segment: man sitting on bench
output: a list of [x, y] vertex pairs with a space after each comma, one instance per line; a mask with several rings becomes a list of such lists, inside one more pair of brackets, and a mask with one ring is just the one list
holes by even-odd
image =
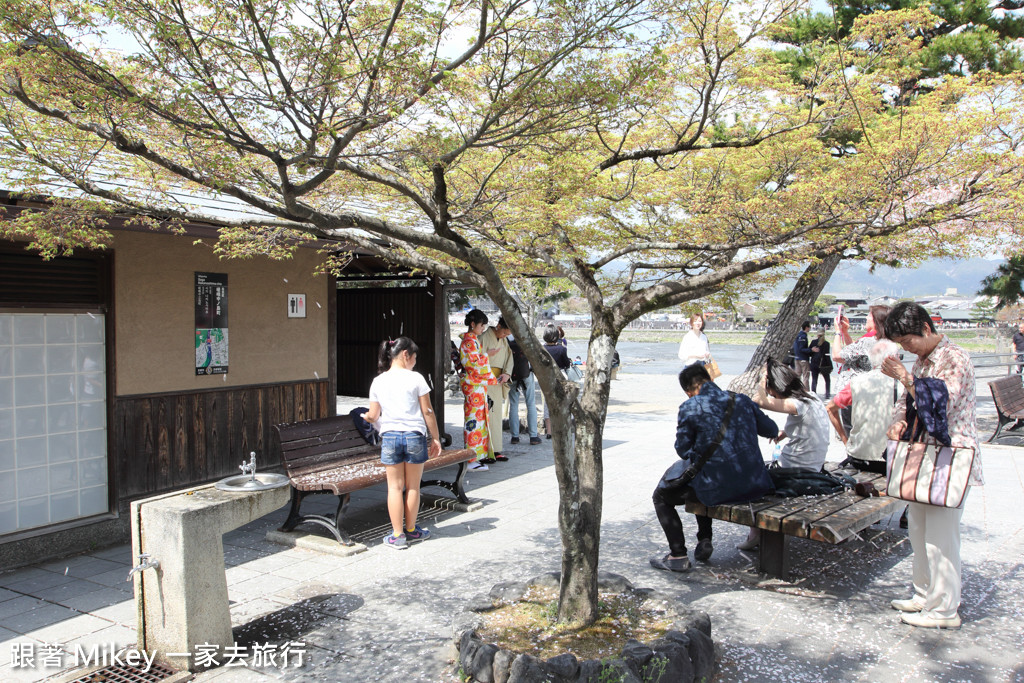
[[[654, 508], [667, 538], [670, 551], [667, 555], [650, 559], [651, 566], [664, 570], [682, 572], [691, 568], [680, 518], [676, 506], [695, 499], [706, 506], [758, 499], [771, 492], [773, 485], [762, 458], [756, 435], [771, 439], [779, 436], [779, 427], [746, 396], [724, 391], [714, 384], [704, 366], [695, 364], [685, 368], [679, 375], [680, 385], [689, 398], [681, 404], [678, 415], [675, 448], [681, 460], [667, 469], [653, 495]], [[694, 559], [706, 563], [713, 552], [711, 517], [696, 516], [698, 528]]]

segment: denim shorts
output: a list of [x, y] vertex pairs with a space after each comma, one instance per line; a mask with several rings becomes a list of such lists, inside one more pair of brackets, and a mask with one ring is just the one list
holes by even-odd
[[397, 465], [406, 462], [413, 464], [424, 464], [428, 459], [428, 453], [426, 437], [418, 432], [409, 432], [389, 431], [382, 434], [381, 453], [381, 462], [385, 465]]

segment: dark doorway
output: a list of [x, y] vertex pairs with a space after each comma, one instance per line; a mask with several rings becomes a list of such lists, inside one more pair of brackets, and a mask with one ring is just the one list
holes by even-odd
[[382, 340], [405, 336], [412, 338], [420, 348], [416, 370], [422, 373], [433, 390], [432, 399], [439, 426], [444, 431], [444, 392], [448, 339], [447, 313], [443, 288], [432, 278], [354, 284], [340, 279], [337, 300], [337, 390], [339, 395], [368, 396], [370, 384], [377, 373], [377, 350]]

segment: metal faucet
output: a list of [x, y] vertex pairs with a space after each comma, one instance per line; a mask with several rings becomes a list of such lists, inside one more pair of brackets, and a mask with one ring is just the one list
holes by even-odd
[[244, 462], [239, 467], [243, 475], [250, 474], [250, 481], [255, 483], [256, 465], [256, 454], [253, 450], [250, 455], [250, 459], [248, 463]]
[[159, 561], [152, 557], [147, 553], [141, 553], [136, 557], [141, 563], [131, 568], [125, 581], [131, 581], [134, 574], [136, 573], [140, 573], [146, 569], [153, 568], [158, 568], [160, 565]]

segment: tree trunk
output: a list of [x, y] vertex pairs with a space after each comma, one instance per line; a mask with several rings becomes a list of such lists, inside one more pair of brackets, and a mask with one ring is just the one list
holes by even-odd
[[596, 324], [592, 330], [582, 388], [574, 382], [558, 378], [558, 386], [546, 387], [541, 383], [548, 402], [551, 420], [555, 470], [559, 488], [558, 526], [562, 543], [561, 574], [558, 621], [581, 626], [592, 624], [598, 617], [598, 573], [603, 484], [602, 440], [610, 388], [611, 361], [614, 351], [616, 335]]
[[770, 325], [765, 336], [755, 350], [745, 371], [736, 377], [729, 385], [729, 390], [753, 396], [762, 369], [769, 357], [781, 362], [785, 357], [808, 314], [842, 258], [841, 254], [833, 254], [808, 266], [781, 307], [778, 314]]

